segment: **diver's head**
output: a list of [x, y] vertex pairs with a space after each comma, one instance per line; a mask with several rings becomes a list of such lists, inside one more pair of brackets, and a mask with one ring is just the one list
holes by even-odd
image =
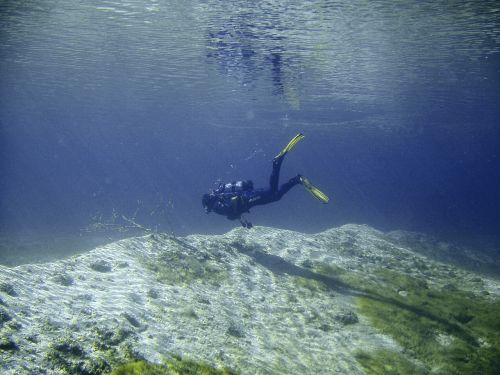
[[212, 208], [215, 200], [215, 196], [212, 194], [204, 194], [202, 197], [202, 204], [204, 209], [207, 214], [212, 211]]

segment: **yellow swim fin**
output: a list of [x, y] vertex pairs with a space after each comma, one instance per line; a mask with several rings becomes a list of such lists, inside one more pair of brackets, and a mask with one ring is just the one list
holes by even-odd
[[325, 204], [329, 202], [329, 199], [327, 195], [322, 192], [316, 187], [306, 178], [302, 176], [301, 175], [300, 180], [300, 181], [304, 187], [312, 196], [320, 201]]
[[276, 159], [284, 155], [295, 147], [297, 143], [305, 137], [302, 133], [300, 133], [298, 134], [290, 140], [290, 141], [286, 146], [275, 158]]

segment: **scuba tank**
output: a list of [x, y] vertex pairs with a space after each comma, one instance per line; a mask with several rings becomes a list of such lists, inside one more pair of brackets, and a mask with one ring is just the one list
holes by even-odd
[[245, 180], [241, 181], [237, 181], [224, 184], [219, 184], [219, 186], [215, 191], [215, 193], [227, 193], [240, 192], [253, 189], [253, 181], [249, 180]]

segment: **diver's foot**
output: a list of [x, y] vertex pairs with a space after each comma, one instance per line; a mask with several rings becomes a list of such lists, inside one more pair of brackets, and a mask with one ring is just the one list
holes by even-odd
[[322, 192], [309, 181], [306, 177], [299, 175], [298, 174], [300, 183], [304, 186], [304, 187], [312, 196], [320, 201], [325, 204], [329, 202], [329, 199], [327, 195]]

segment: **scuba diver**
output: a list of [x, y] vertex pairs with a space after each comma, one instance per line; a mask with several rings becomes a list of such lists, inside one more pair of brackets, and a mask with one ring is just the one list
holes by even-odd
[[202, 198], [202, 204], [207, 214], [212, 211], [231, 220], [239, 219], [242, 226], [249, 229], [253, 225], [242, 217], [243, 213], [249, 213], [250, 208], [258, 205], [262, 205], [277, 201], [294, 186], [298, 184], [302, 184], [306, 190], [310, 192], [313, 197], [326, 204], [330, 200], [327, 196], [317, 188], [306, 178], [299, 174], [292, 178], [287, 182], [278, 187], [280, 170], [283, 161], [286, 154], [294, 148], [298, 142], [305, 137], [300, 133], [295, 136], [277, 156], [273, 160], [273, 169], [270, 178], [270, 188], [254, 189], [252, 180], [241, 181], [224, 184], [219, 184], [219, 187], [208, 194], [204, 194]]

